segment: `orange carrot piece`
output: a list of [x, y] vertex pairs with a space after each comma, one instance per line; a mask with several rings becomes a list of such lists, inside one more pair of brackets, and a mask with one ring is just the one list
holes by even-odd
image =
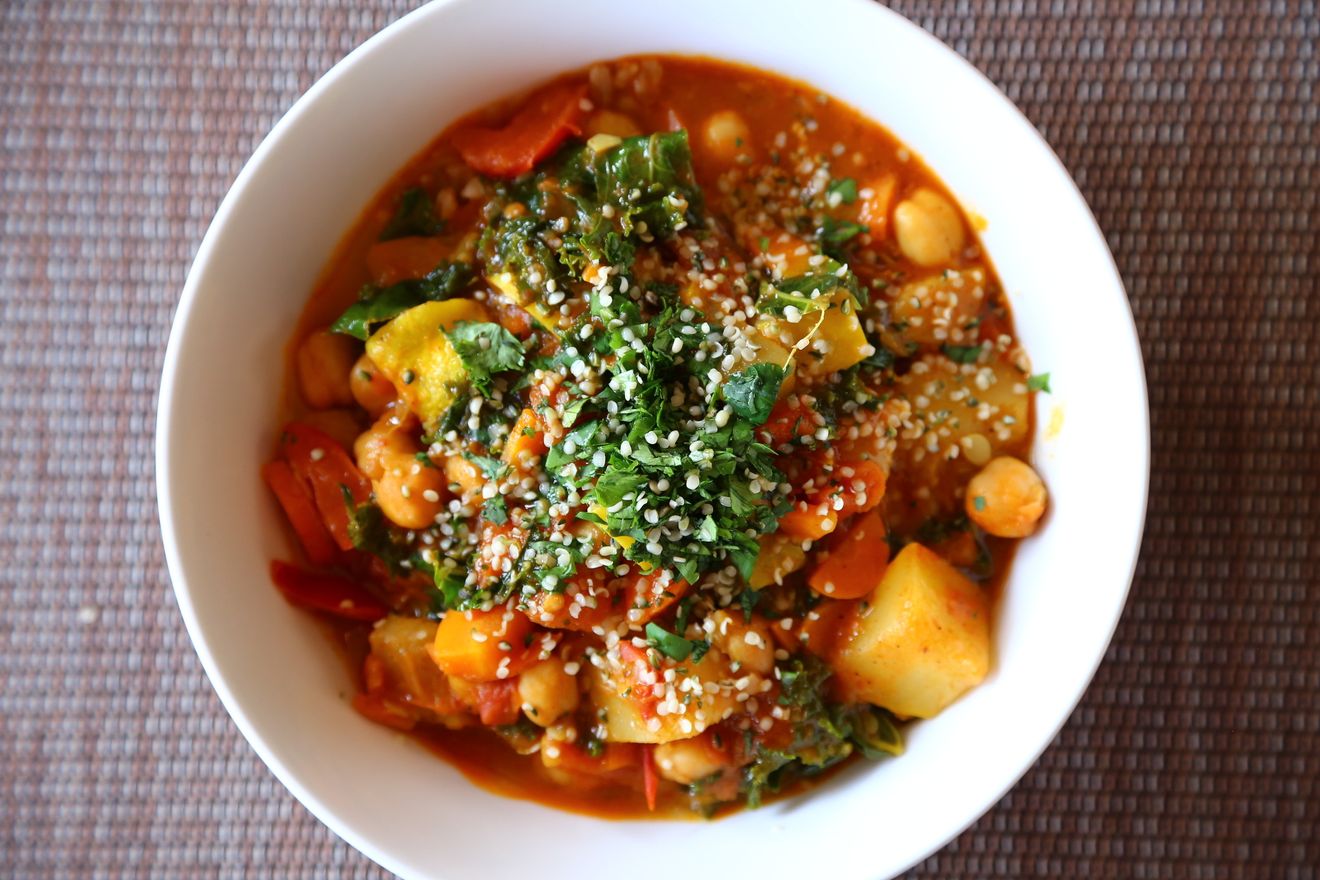
[[523, 614], [498, 607], [490, 611], [473, 610], [468, 612], [449, 611], [439, 625], [430, 652], [432, 658], [446, 674], [474, 682], [492, 682], [516, 675], [536, 660], [536, 651], [528, 649], [527, 643], [533, 632], [532, 624]]
[[854, 520], [843, 534], [839, 534], [828, 549], [828, 553], [807, 578], [808, 585], [820, 595], [836, 599], [855, 599], [869, 594], [887, 569], [889, 558], [889, 546], [886, 539], [887, 529], [877, 510], [873, 509]]

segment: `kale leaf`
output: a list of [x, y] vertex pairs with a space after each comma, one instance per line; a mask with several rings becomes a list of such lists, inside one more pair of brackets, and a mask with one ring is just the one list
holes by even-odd
[[432, 200], [426, 190], [420, 187], [415, 187], [404, 191], [401, 195], [394, 214], [385, 226], [379, 237], [380, 242], [404, 237], [437, 235], [444, 230], [444, 222], [436, 216]]
[[464, 290], [472, 282], [473, 274], [471, 266], [463, 262], [443, 262], [421, 279], [405, 281], [382, 288], [372, 285], [365, 285], [359, 293], [359, 300], [347, 309], [330, 327], [333, 332], [346, 334], [365, 341], [369, 336], [374, 325], [386, 322], [407, 310], [428, 301], [436, 301], [451, 298]]

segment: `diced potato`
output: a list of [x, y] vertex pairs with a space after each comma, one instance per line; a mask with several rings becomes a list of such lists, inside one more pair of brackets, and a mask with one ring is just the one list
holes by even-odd
[[372, 655], [379, 660], [384, 672], [384, 692], [392, 698], [444, 714], [459, 713], [461, 709], [454, 701], [447, 677], [437, 666], [427, 650], [434, 638], [437, 624], [427, 619], [404, 617], [391, 615], [380, 621], [370, 633], [369, 642]]
[[978, 332], [973, 323], [979, 314], [985, 301], [987, 276], [980, 267], [964, 271], [952, 270], [910, 281], [899, 288], [890, 305], [893, 322], [900, 326], [903, 337], [924, 347], [937, 349], [944, 344], [964, 345], [977, 344]]
[[493, 273], [485, 277], [486, 281], [496, 291], [531, 315], [539, 324], [548, 329], [555, 329], [560, 325], [559, 315], [518, 288], [514, 278], [509, 273]]
[[885, 708], [901, 716], [931, 718], [985, 678], [990, 667], [989, 602], [985, 593], [932, 551], [918, 544], [909, 544], [899, 553], [857, 615], [851, 631], [843, 636], [835, 653], [833, 666], [849, 695]]
[[[969, 374], [940, 355], [930, 355], [916, 362], [914, 368], [897, 379], [897, 392], [912, 404], [912, 416], [926, 425], [927, 432], [919, 437], [899, 436], [899, 451], [923, 449], [927, 455], [938, 458], [955, 444], [960, 447], [960, 456], [971, 453], [973, 462], [981, 463], [1021, 443], [1027, 437], [1029, 406], [1026, 377], [1016, 368], [1000, 359], [994, 359]], [[932, 433], [936, 441], [931, 449]]]
[[441, 418], [467, 382], [466, 372], [458, 355], [443, 332], [464, 321], [488, 321], [488, 311], [479, 303], [466, 299], [424, 303], [402, 313], [373, 334], [367, 342], [367, 353], [380, 371], [391, 380], [411, 409], [429, 426]]
[[[810, 375], [822, 375], [843, 370], [863, 360], [871, 350], [860, 322], [850, 293], [842, 289], [830, 302], [822, 320], [819, 312], [807, 313], [796, 324], [776, 315], [763, 315], [757, 323], [757, 330], [762, 337], [777, 342], [787, 350], [795, 347], [804, 337], [811, 336], [811, 341], [801, 350], [795, 352], [795, 369]], [[815, 330], [818, 320], [821, 326]]]
[[[659, 670], [652, 669], [640, 650], [627, 643], [621, 643], [626, 659], [608, 672], [592, 664], [586, 671], [589, 675], [591, 700], [601, 713], [608, 739], [615, 742], [650, 743], [665, 743], [693, 736], [733, 714], [737, 707], [733, 680], [737, 677], [730, 672], [727, 659], [716, 649], [709, 650], [700, 663], [665, 661]], [[688, 670], [672, 684], [681, 712], [658, 714], [662, 699], [654, 694], [655, 681], [663, 681], [664, 671], [671, 668]], [[684, 696], [692, 697], [686, 703], [682, 701]]]
[[755, 590], [775, 584], [782, 584], [786, 576], [802, 568], [806, 561], [806, 552], [802, 548], [801, 539], [779, 534], [760, 537], [761, 548], [749, 580], [749, 585]]

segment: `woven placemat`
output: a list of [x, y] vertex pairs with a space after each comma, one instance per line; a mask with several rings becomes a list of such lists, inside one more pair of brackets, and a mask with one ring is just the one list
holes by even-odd
[[[903, 1], [892, 4], [969, 58], [1015, 99], [1057, 150], [1097, 212], [1127, 284], [1146, 354], [1154, 433], [1151, 497], [1144, 552], [1126, 615], [1095, 683], [1056, 743], [999, 806], [911, 875], [919, 877], [1314, 878], [1320, 841], [1320, 501], [1320, 367], [1320, 204], [1320, 9], [1308, 2]], [[263, 134], [304, 89], [350, 49], [412, 5], [398, 0], [252, 0], [242, 3], [6, 0], [0, 7], [0, 563], [0, 874], [11, 877], [383, 877], [385, 873], [336, 839], [286, 793], [241, 739], [201, 672], [169, 590], [156, 521], [152, 465], [155, 395], [168, 326], [189, 261], [223, 193]]]

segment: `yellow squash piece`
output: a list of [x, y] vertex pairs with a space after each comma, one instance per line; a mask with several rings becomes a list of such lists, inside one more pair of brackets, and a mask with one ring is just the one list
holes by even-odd
[[553, 330], [559, 327], [559, 318], [558, 314], [519, 289], [512, 275], [505, 273], [496, 273], [486, 276], [487, 283], [500, 294], [532, 316], [542, 327]]
[[989, 603], [985, 593], [927, 547], [910, 544], [899, 553], [865, 601], [850, 632], [845, 632], [836, 651], [833, 664], [842, 684], [852, 697], [874, 703], [901, 716], [932, 717], [986, 677], [990, 664]]
[[403, 312], [372, 335], [366, 345], [367, 354], [380, 371], [392, 382], [413, 411], [429, 426], [439, 420], [467, 384], [468, 378], [460, 358], [443, 332], [464, 321], [484, 322], [490, 320], [489, 313], [481, 304], [469, 299], [452, 299], [447, 301], [425, 303]]

